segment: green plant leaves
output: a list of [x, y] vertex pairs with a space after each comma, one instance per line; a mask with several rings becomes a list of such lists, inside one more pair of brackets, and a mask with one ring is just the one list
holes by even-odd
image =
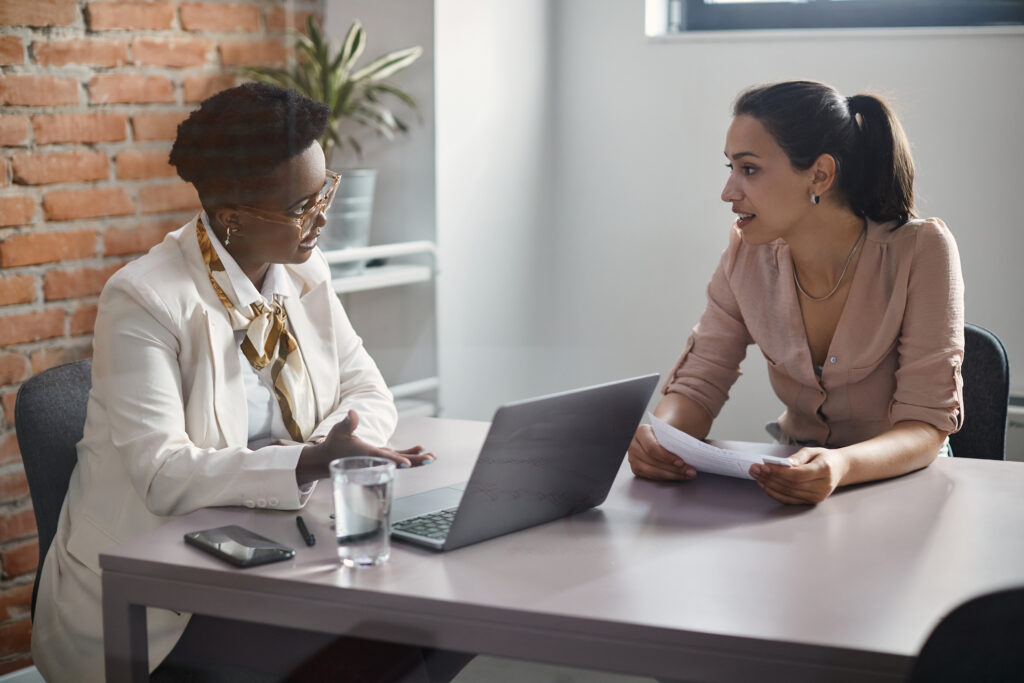
[[413, 97], [385, 80], [413, 64], [422, 54], [422, 48], [417, 46], [390, 52], [375, 59], [358, 71], [353, 72], [356, 62], [364, 52], [368, 40], [362, 25], [357, 19], [351, 24], [339, 49], [335, 53], [335, 44], [326, 38], [313, 15], [307, 19], [307, 36], [297, 32], [295, 37], [298, 58], [288, 69], [261, 67], [244, 69], [250, 78], [294, 89], [309, 98], [327, 105], [329, 109], [328, 126], [320, 141], [329, 160], [333, 149], [351, 148], [360, 158], [363, 149], [353, 134], [343, 135], [340, 131], [341, 123], [348, 120], [390, 140], [407, 131], [408, 127], [380, 98], [381, 94], [390, 96], [414, 112], [422, 124], [422, 115]]

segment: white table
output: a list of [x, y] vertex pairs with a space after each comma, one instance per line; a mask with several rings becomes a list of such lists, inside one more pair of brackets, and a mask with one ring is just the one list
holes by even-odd
[[[982, 593], [1024, 583], [1024, 464], [943, 458], [925, 470], [896, 479], [841, 490], [817, 507], [783, 506], [766, 497], [753, 482], [705, 475], [681, 485], [635, 480], [624, 465], [605, 504], [586, 513], [441, 555], [395, 543], [389, 564], [372, 570], [349, 570], [338, 567], [328, 515], [332, 512], [329, 484], [322, 482], [303, 514], [319, 542], [313, 549], [302, 545], [292, 513], [226, 508], [200, 510], [120, 545], [102, 557], [107, 681], [146, 681], [145, 605], [399, 642], [642, 675], [702, 680], [901, 681], [932, 627], [954, 606]], [[399, 446], [421, 443], [441, 456], [434, 465], [397, 472], [398, 496], [464, 480], [487, 430], [486, 423], [418, 418], [401, 424], [393, 442]], [[234, 522], [296, 547], [295, 560], [237, 571], [183, 543], [183, 533]]]

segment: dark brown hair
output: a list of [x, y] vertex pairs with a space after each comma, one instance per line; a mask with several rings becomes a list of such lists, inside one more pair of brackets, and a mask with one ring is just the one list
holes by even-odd
[[787, 155], [793, 168], [807, 170], [821, 154], [828, 154], [835, 158], [837, 167], [837, 189], [856, 215], [880, 222], [897, 221], [897, 227], [915, 215], [913, 189], [914, 167], [907, 139], [899, 121], [885, 102], [875, 96], [862, 94], [847, 98], [828, 85], [811, 81], [788, 81], [752, 87], [740, 94], [734, 105], [733, 116], [748, 115], [758, 119]]

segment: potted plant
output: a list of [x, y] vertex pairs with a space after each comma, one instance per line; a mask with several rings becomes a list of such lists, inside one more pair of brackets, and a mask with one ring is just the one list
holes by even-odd
[[[309, 98], [327, 105], [329, 109], [328, 125], [320, 141], [329, 165], [335, 152], [351, 150], [357, 158], [362, 159], [362, 148], [356, 136], [358, 131], [371, 131], [390, 140], [408, 131], [408, 125], [393, 112], [390, 103], [400, 103], [422, 119], [414, 97], [385, 80], [414, 63], [423, 52], [420, 46], [388, 52], [358, 70], [355, 64], [362, 54], [366, 44], [365, 30], [357, 19], [352, 23], [339, 50], [334, 42], [326, 39], [316, 19], [312, 15], [307, 18], [307, 35], [296, 34], [298, 59], [287, 68], [262, 67], [245, 69], [251, 78], [294, 89]], [[368, 245], [376, 169], [340, 170], [342, 178], [334, 204], [330, 211], [322, 245], [325, 250]], [[362, 262], [334, 266], [336, 274], [352, 274], [362, 269]]]

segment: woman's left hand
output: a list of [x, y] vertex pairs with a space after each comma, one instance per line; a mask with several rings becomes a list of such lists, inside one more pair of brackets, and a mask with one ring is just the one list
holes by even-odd
[[813, 504], [820, 503], [832, 493], [842, 480], [845, 463], [842, 455], [836, 450], [819, 447], [805, 447], [787, 459], [794, 464], [790, 467], [766, 464], [755, 464], [750, 467], [749, 472], [761, 488], [771, 497], [785, 504]]

